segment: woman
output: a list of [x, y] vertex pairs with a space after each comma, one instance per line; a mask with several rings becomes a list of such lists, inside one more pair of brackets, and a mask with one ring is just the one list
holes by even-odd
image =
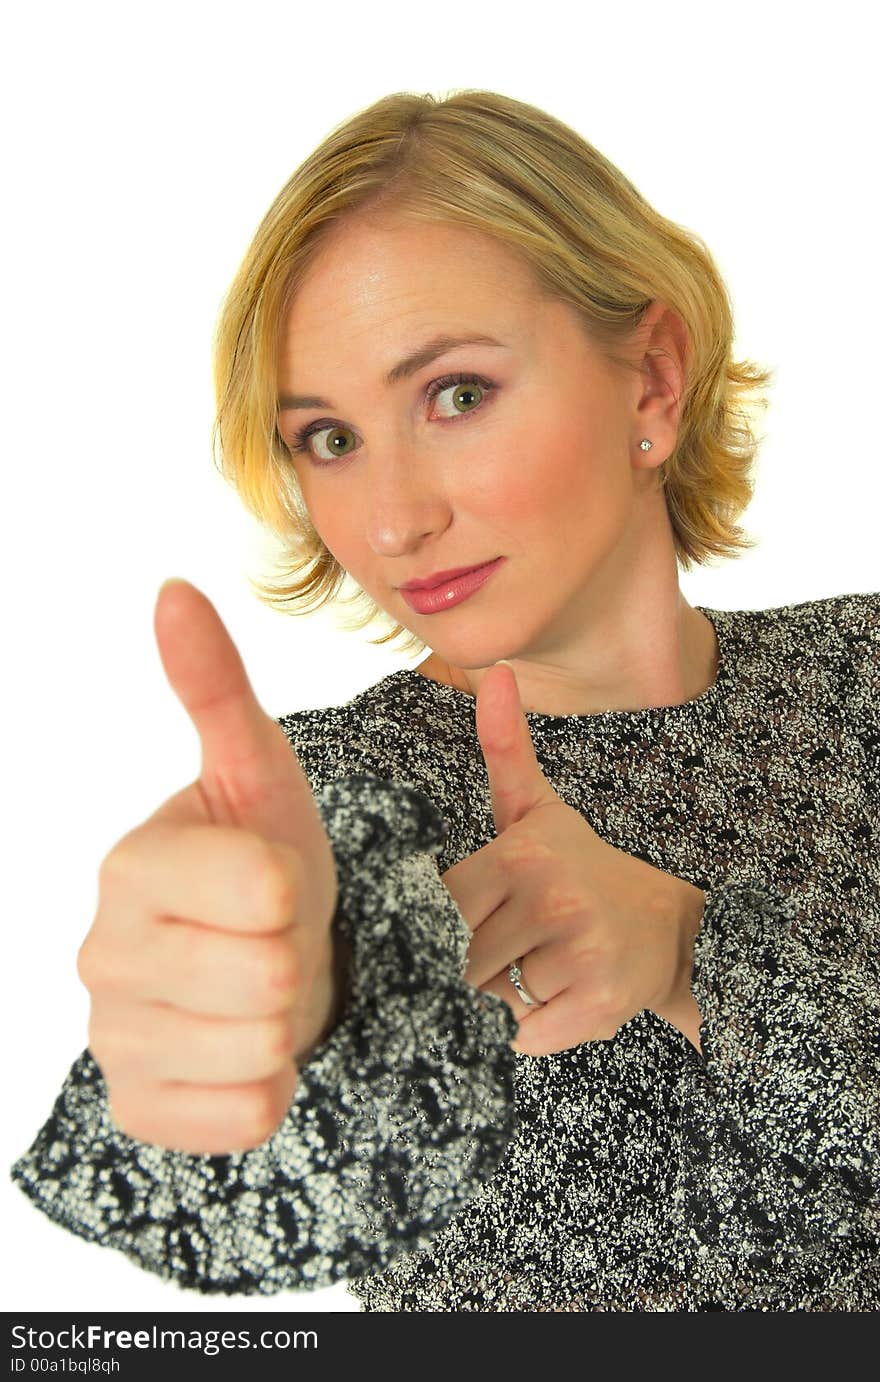
[[[367, 1310], [863, 1310], [879, 1305], [878, 859], [876, 853], [880, 594], [844, 595], [771, 610], [732, 612], [689, 607], [676, 570], [750, 546], [735, 523], [749, 501], [756, 442], [747, 416], [769, 374], [731, 359], [732, 323], [723, 283], [703, 244], [660, 216], [589, 143], [541, 111], [490, 92], [462, 92], [447, 99], [392, 95], [337, 129], [289, 180], [262, 222], [223, 307], [214, 360], [223, 469], [252, 513], [287, 540], [290, 567], [262, 599], [305, 609], [335, 598], [346, 574], [360, 586], [358, 628], [380, 611], [431, 656], [339, 706], [299, 712], [268, 725], [211, 603], [185, 583], [162, 593], [155, 624], [167, 675], [203, 736], [202, 820], [252, 831], [311, 862], [308, 878], [291, 863], [279, 892], [301, 898], [300, 1003], [256, 1122], [217, 1133], [232, 1080], [256, 1080], [256, 1065], [200, 1067], [179, 1012], [239, 1021], [256, 1013], [203, 1002], [207, 977], [161, 991], [167, 1005], [134, 1038], [155, 1052], [155, 1102], [126, 1096], [124, 1036], [111, 1034], [101, 962], [81, 966], [92, 995], [94, 1040], [73, 1067], [50, 1119], [12, 1173], [38, 1206], [76, 1232], [126, 1251], [147, 1268], [200, 1291], [269, 1292], [348, 1279]], [[122, 910], [109, 899], [90, 949], [105, 960]], [[190, 788], [163, 808], [168, 825], [195, 809]], [[273, 945], [293, 914], [286, 904], [275, 911]]]

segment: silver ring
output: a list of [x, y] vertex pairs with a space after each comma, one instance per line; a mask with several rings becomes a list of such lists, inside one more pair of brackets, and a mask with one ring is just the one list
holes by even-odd
[[519, 960], [510, 964], [508, 971], [509, 980], [524, 1003], [529, 1006], [544, 1006], [543, 1001], [535, 998], [526, 988], [522, 980], [522, 972]]

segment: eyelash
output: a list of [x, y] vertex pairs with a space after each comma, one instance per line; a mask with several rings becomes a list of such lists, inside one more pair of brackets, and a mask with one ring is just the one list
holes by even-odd
[[[308, 454], [316, 467], [332, 466], [336, 461], [315, 457], [307, 443], [309, 438], [319, 432], [341, 426], [339, 423], [331, 423], [324, 419], [307, 424], [295, 434], [288, 448], [292, 454]], [[426, 401], [430, 402], [445, 389], [465, 383], [477, 383], [487, 396], [499, 386], [482, 376], [459, 373], [446, 375], [432, 381], [425, 390]], [[461, 419], [480, 410], [481, 404], [476, 407], [458, 415]], [[348, 456], [339, 456], [338, 461], [347, 460]], [[456, 418], [445, 418], [439, 420], [450, 422]]]

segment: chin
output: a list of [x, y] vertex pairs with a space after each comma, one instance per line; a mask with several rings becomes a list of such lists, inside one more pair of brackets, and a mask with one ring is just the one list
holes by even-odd
[[448, 651], [441, 648], [436, 649], [438, 655], [448, 661], [454, 666], [458, 666], [469, 671], [478, 671], [487, 667], [500, 658], [512, 656], [501, 649], [495, 652], [494, 648], [487, 647], [485, 640], [476, 651], [468, 647], [461, 647], [449, 646]]

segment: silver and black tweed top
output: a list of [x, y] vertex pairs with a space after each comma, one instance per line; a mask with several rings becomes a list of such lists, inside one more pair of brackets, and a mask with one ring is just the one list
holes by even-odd
[[314, 1289], [343, 1279], [366, 1311], [873, 1311], [880, 1306], [880, 593], [840, 595], [762, 611], [702, 610], [717, 628], [721, 659], [715, 684], [685, 705], [583, 715], [526, 715], [539, 763], [557, 793], [609, 843], [707, 891], [691, 986], [703, 1016], [700, 1053], [677, 1029], [645, 1009], [614, 1036], [542, 1058], [513, 1053], [511, 1009], [461, 980], [470, 932], [439, 875], [495, 838], [490, 795], [470, 696], [406, 668], [343, 703], [278, 718], [311, 782], [334, 848], [340, 883], [336, 923], [354, 946], [352, 988], [340, 1024], [304, 1067], [287, 1119], [263, 1146], [235, 1155], [195, 1156], [132, 1140], [110, 1122], [103, 1077], [87, 1049], [75, 1060], [44, 1126], [10, 1172], [21, 1189], [53, 1220], [193, 1292], [235, 1295]]

